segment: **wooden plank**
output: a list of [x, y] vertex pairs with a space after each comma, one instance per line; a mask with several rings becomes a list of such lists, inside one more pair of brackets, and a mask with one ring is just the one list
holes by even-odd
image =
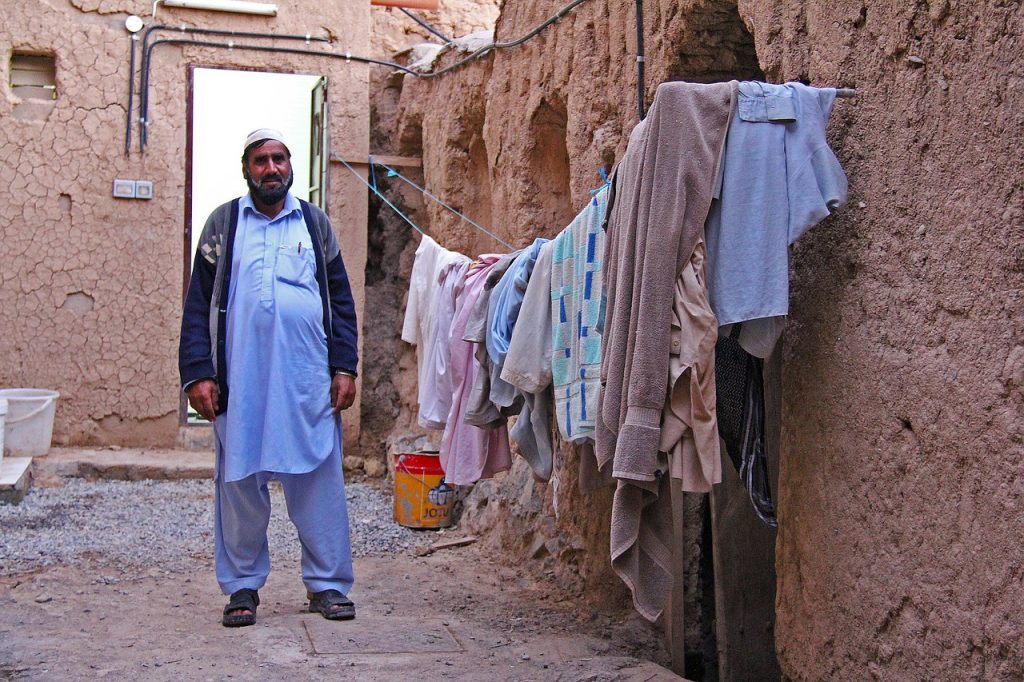
[[[776, 654], [774, 637], [776, 581], [775, 562], [776, 531], [760, 521], [753, 510], [748, 494], [730, 461], [726, 458], [723, 463], [723, 482], [712, 490], [710, 498], [712, 524], [716, 635], [719, 663], [719, 680], [726, 682], [744, 680], [778, 680], [781, 676]], [[765, 363], [764, 375], [766, 412], [765, 444], [774, 501], [778, 501], [778, 471], [781, 388], [781, 369], [777, 353]]]
[[[409, 167], [422, 167], [422, 159], [417, 157], [386, 155], [371, 155], [374, 162], [390, 166]], [[365, 158], [345, 158], [344, 161], [353, 165], [368, 165], [368, 160]], [[340, 159], [336, 158], [332, 155], [331, 161], [334, 163], [341, 163]]]
[[672, 590], [664, 617], [666, 644], [671, 656], [671, 668], [674, 673], [685, 678], [685, 632], [684, 609], [685, 587], [685, 557], [684, 538], [685, 520], [684, 493], [681, 488], [681, 481], [673, 478], [670, 482], [673, 525], [672, 550], [672, 561], [674, 578]]
[[466, 536], [466, 537], [439, 542], [427, 547], [422, 547], [416, 550], [417, 556], [426, 556], [439, 550], [464, 546], [474, 543], [478, 539], [474, 536]]
[[371, 0], [371, 5], [375, 6], [398, 7], [425, 10], [438, 10], [440, 0]]

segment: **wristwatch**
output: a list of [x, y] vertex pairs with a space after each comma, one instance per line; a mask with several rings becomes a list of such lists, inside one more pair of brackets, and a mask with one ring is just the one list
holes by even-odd
[[333, 376], [343, 375], [355, 378], [355, 374], [347, 370], [341, 369], [335, 369], [333, 372]]

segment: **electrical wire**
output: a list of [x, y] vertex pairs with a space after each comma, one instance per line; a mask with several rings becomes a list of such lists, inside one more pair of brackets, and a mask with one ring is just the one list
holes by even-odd
[[148, 136], [149, 77], [153, 50], [160, 44], [194, 45], [204, 47], [318, 56], [389, 67], [418, 78], [431, 78], [446, 74], [497, 49], [505, 49], [520, 45], [532, 38], [588, 0], [573, 0], [521, 37], [510, 41], [494, 42], [478, 49], [466, 57], [440, 70], [431, 72], [419, 72], [398, 63], [354, 55], [284, 47], [228, 43], [180, 39], [161, 39], [148, 44], [149, 34], [157, 30], [171, 30], [208, 35], [221, 35], [270, 39], [316, 41], [330, 42], [330, 38], [294, 35], [229, 31], [160, 25], [151, 26], [144, 32], [140, 82], [139, 151], [144, 152]]
[[134, 103], [134, 76], [136, 68], [136, 44], [138, 41], [137, 33], [131, 33], [130, 38], [130, 62], [129, 71], [128, 102], [126, 113], [126, 127], [124, 152], [126, 157], [130, 155], [131, 141], [132, 120]]
[[418, 77], [427, 78], [440, 76], [450, 72], [469, 62], [477, 59], [496, 49], [503, 49], [518, 46], [537, 35], [574, 9], [589, 0], [573, 0], [526, 34], [517, 39], [503, 42], [494, 42], [478, 49], [465, 58], [454, 63], [438, 71], [414, 74]]
[[[315, 36], [309, 33], [303, 35], [293, 34], [277, 34], [262, 32], [249, 32], [214, 29], [196, 28], [183, 25], [179, 26], [171, 26], [163, 24], [156, 24], [146, 28], [143, 33], [142, 44], [142, 56], [140, 80], [140, 100], [139, 104], [140, 114], [140, 152], [144, 149], [147, 134], [146, 125], [148, 118], [148, 91], [150, 68], [150, 60], [152, 52], [149, 43], [150, 35], [155, 32], [168, 30], [203, 35], [215, 35], [237, 37], [265, 39], [273, 39], [289, 41], [322, 42], [330, 43], [332, 38], [325, 36]], [[130, 74], [130, 79], [134, 82], [134, 70]]]
[[645, 88], [645, 78], [644, 74], [645, 66], [644, 34], [643, 23], [643, 0], [636, 0], [636, 30], [637, 52], [636, 60], [637, 62], [637, 99], [639, 119], [642, 120], [646, 117]]
[[413, 20], [422, 27], [429, 32], [442, 40], [447, 44], [453, 43], [451, 39], [417, 15], [406, 8], [399, 8], [401, 12]]

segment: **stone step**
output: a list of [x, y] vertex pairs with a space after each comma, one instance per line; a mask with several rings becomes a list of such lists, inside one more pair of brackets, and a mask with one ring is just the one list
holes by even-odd
[[0, 504], [18, 504], [25, 496], [32, 483], [32, 457], [4, 457], [0, 462]]
[[115, 480], [159, 480], [212, 479], [214, 471], [214, 453], [210, 451], [133, 448], [53, 448], [47, 456], [35, 458], [33, 473], [41, 485], [56, 484], [63, 478], [77, 478]]

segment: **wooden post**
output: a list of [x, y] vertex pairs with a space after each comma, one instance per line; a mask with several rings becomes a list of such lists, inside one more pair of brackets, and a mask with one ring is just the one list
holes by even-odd
[[664, 621], [666, 645], [671, 655], [671, 670], [680, 676], [685, 678], [685, 632], [684, 609], [685, 581], [685, 559], [684, 536], [685, 520], [684, 493], [681, 487], [681, 480], [672, 479], [670, 485], [673, 522], [672, 553], [672, 560], [674, 579], [672, 591], [664, 613]]

